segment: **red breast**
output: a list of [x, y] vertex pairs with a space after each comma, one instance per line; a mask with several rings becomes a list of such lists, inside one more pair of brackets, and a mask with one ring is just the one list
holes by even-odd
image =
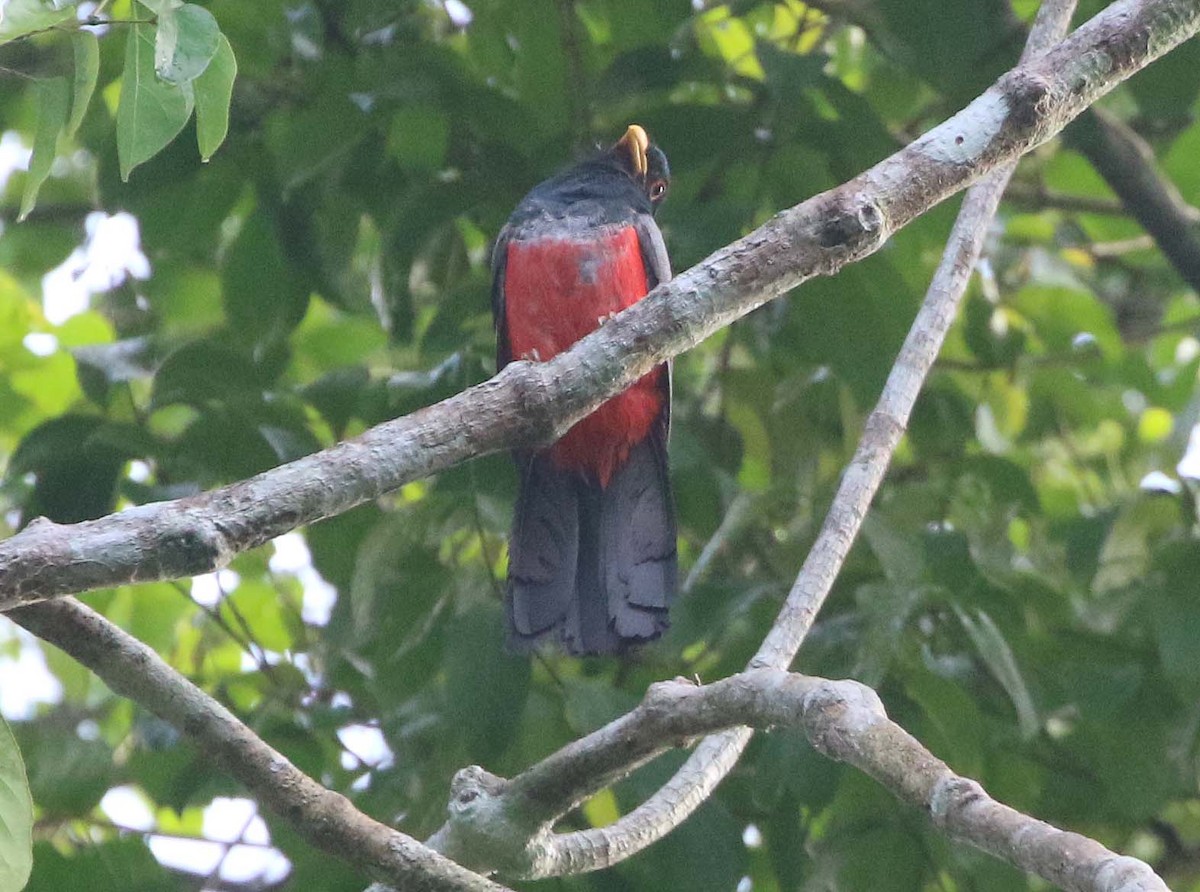
[[[631, 226], [615, 226], [578, 238], [541, 237], [528, 240], [515, 239], [508, 243], [505, 288], [506, 324], [512, 358], [546, 361], [597, 328], [605, 318], [635, 303], [647, 294], [647, 276], [636, 230]], [[613, 473], [627, 458], [631, 447], [645, 438], [663, 409], [662, 369], [656, 369], [575, 425], [548, 452], [558, 467], [593, 474], [601, 485], [606, 487]]]

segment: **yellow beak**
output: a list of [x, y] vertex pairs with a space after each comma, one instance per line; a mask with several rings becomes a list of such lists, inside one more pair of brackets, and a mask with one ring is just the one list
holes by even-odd
[[615, 145], [628, 153], [635, 173], [640, 176], [645, 176], [648, 170], [647, 152], [649, 147], [649, 139], [644, 129], [639, 124], [630, 124], [622, 138]]

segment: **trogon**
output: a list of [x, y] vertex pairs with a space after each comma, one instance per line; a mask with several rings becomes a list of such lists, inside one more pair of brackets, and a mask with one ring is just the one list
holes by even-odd
[[[602, 405], [544, 451], [518, 451], [519, 490], [511, 533], [506, 605], [510, 645], [519, 651], [554, 642], [572, 654], [610, 654], [658, 637], [668, 626], [668, 609], [677, 588], [676, 530], [667, 458], [671, 387], [669, 366], [663, 364]], [[668, 159], [639, 125], [631, 125], [618, 143], [535, 187], [519, 204], [498, 237], [493, 256], [493, 308], [497, 334], [498, 368], [516, 360], [547, 361], [671, 277], [667, 251], [653, 215], [669, 189]]]

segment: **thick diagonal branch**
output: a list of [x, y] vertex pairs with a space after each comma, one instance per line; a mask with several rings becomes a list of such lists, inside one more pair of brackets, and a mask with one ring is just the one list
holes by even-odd
[[667, 358], [682, 352], [746, 313], [816, 275], [827, 275], [875, 250], [896, 230], [982, 175], [1048, 139], [1102, 94], [1200, 28], [1200, 0], [1121, 0], [1046, 54], [1012, 70], [959, 114], [853, 180], [785, 212], [661, 287], [565, 353], [544, 364], [514, 363], [491, 380], [427, 409], [379, 426], [354, 439], [234, 485], [189, 499], [144, 506], [68, 528], [40, 522], [0, 545], [0, 609], [75, 592], [138, 581], [193, 575], [220, 567], [235, 555], [303, 524], [334, 515], [404, 484], [483, 454], [551, 440], [592, 409]]
[[235, 716], [164, 662], [154, 651], [73, 598], [14, 610], [10, 617], [41, 638], [57, 646], [101, 678], [115, 693], [125, 696], [172, 724], [205, 754], [252, 791], [261, 804], [285, 819], [306, 842], [398, 887], [429, 892], [504, 892], [505, 888], [462, 867], [407, 836], [362, 814], [344, 797], [314, 781], [240, 722]]

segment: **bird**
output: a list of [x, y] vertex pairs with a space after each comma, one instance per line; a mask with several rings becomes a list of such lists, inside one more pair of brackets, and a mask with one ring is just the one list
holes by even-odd
[[[668, 611], [677, 591], [676, 524], [667, 453], [671, 404], [671, 369], [663, 363], [584, 418], [547, 448], [515, 451], [519, 485], [510, 536], [505, 606], [509, 648], [520, 653], [552, 646], [574, 655], [622, 654], [661, 635], [668, 626]], [[497, 368], [517, 360], [548, 361], [671, 277], [669, 256], [654, 217], [670, 186], [668, 158], [640, 125], [631, 124], [617, 142], [534, 187], [519, 203], [498, 236], [493, 252], [492, 306], [497, 336]]]

